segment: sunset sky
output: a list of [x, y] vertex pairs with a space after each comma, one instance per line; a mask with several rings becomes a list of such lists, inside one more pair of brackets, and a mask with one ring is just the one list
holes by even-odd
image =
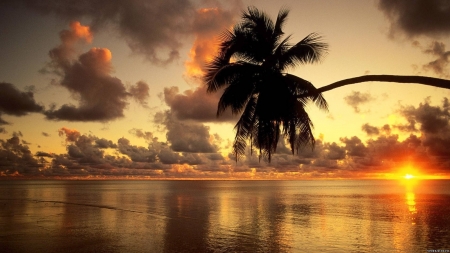
[[346, 0], [257, 1], [253, 0], [152, 0], [118, 1], [96, 0], [64, 1], [7, 0], [0, 3], [0, 174], [3, 178], [18, 176], [29, 178], [41, 177], [108, 178], [194, 178], [261, 179], [364, 178], [394, 178], [409, 174], [425, 178], [450, 178], [450, 172], [450, 91], [416, 84], [370, 83], [354, 84], [323, 93], [329, 105], [329, 112], [323, 112], [310, 105], [307, 110], [314, 123], [315, 150], [306, 149], [293, 156], [284, 142], [280, 142], [271, 163], [259, 159], [256, 152], [235, 163], [231, 148], [235, 133], [233, 128], [237, 118], [229, 113], [216, 118], [217, 103], [221, 93], [209, 95], [199, 79], [205, 63], [214, 55], [220, 33], [236, 24], [246, 6], [255, 6], [275, 18], [281, 7], [291, 9], [284, 32], [296, 42], [313, 32], [318, 32], [329, 45], [329, 52], [320, 64], [300, 66], [288, 72], [308, 80], [319, 87], [347, 78], [371, 74], [420, 75], [449, 79], [450, 2], [435, 0], [376, 0], [372, 1]]

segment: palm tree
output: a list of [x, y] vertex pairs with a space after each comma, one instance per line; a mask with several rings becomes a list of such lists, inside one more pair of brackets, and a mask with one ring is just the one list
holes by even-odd
[[315, 141], [312, 132], [312, 123], [305, 109], [305, 104], [313, 100], [319, 108], [327, 110], [327, 103], [314, 86], [309, 82], [299, 77], [285, 73], [286, 70], [301, 64], [319, 62], [328, 49], [327, 44], [322, 42], [319, 35], [312, 33], [296, 44], [290, 45], [288, 36], [284, 38], [282, 29], [289, 12], [287, 9], [282, 9], [279, 13], [275, 23], [266, 14], [253, 7], [249, 7], [247, 12], [243, 13], [242, 22], [222, 35], [219, 52], [212, 62], [208, 65], [204, 78], [208, 92], [215, 92], [224, 87], [224, 91], [219, 101], [217, 115], [222, 114], [227, 108], [231, 108], [232, 114], [242, 114], [235, 127], [236, 135], [233, 146], [233, 150], [236, 156], [236, 161], [245, 154], [247, 140], [258, 149], [260, 157], [267, 157], [270, 163], [271, 155], [275, 152], [280, 135], [287, 139], [293, 152], [303, 145], [308, 144], [313, 146]]
[[267, 157], [270, 163], [271, 155], [275, 152], [280, 135], [287, 139], [293, 152], [303, 145], [309, 145], [313, 147], [315, 141], [312, 132], [313, 125], [304, 108], [307, 102], [313, 101], [320, 109], [327, 110], [327, 103], [320, 93], [346, 85], [371, 81], [410, 83], [417, 83], [450, 89], [450, 80], [419, 76], [369, 75], [342, 80], [317, 89], [309, 82], [299, 77], [287, 73], [284, 71], [302, 64], [320, 62], [328, 47], [317, 33], [310, 34], [296, 44], [289, 44], [290, 35], [283, 39], [283, 26], [289, 13], [288, 9], [280, 9], [275, 23], [263, 12], [254, 7], [248, 7], [247, 12], [243, 13], [241, 22], [222, 35], [219, 51], [213, 61], [208, 64], [204, 79], [208, 92], [214, 92], [224, 88], [223, 95], [219, 101], [217, 115], [220, 116], [227, 108], [231, 108], [232, 113], [241, 115], [235, 127], [236, 135], [233, 146], [233, 150], [237, 160], [245, 154], [247, 140], [259, 150], [260, 157]]

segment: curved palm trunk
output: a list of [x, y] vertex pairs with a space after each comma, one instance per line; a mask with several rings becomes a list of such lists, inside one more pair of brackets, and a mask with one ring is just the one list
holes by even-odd
[[386, 75], [365, 75], [362, 76], [346, 79], [339, 81], [333, 83], [319, 88], [316, 90], [320, 93], [324, 92], [347, 85], [352, 84], [375, 81], [378, 82], [385, 82], [408, 83], [415, 83], [427, 85], [441, 88], [450, 89], [450, 80], [429, 77], [421, 76], [408, 76]]

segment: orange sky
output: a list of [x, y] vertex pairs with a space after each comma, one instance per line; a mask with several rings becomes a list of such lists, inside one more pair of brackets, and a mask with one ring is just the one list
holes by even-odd
[[[285, 29], [286, 35], [292, 34], [292, 41], [299, 41], [311, 32], [319, 32], [330, 46], [329, 53], [320, 64], [300, 66], [288, 72], [308, 80], [318, 87], [346, 78], [369, 74], [423, 75], [449, 79], [449, 52], [445, 43], [450, 33], [450, 23], [439, 17], [448, 17], [448, 6], [434, 6], [437, 2], [428, 2], [420, 8], [404, 0], [393, 3], [386, 0], [368, 1], [259, 1], [253, 0], [215, 1], [185, 1], [174, 6], [164, 1], [117, 1], [109, 4], [112, 11], [102, 10], [91, 12], [96, 1], [75, 10], [71, 3], [58, 5], [48, 2], [38, 5], [22, 0], [15, 3], [9, 1], [0, 9], [2, 41], [0, 77], [0, 172], [1, 178], [118, 178], [181, 179], [185, 178], [244, 179], [315, 179], [366, 178], [401, 179], [407, 174], [415, 175], [417, 179], [448, 178], [450, 162], [450, 109], [447, 90], [410, 84], [366, 83], [347, 86], [323, 93], [331, 108], [328, 113], [317, 110], [313, 104], [307, 108], [315, 127], [314, 132], [317, 142], [314, 150], [306, 149], [293, 156], [283, 140], [278, 145], [277, 153], [270, 164], [259, 160], [257, 153], [249, 154], [236, 163], [231, 151], [237, 117], [226, 112], [220, 119], [216, 117], [217, 104], [220, 94], [208, 94], [201, 82], [202, 70], [217, 50], [220, 35], [239, 21], [242, 10], [253, 4], [275, 18], [280, 7], [287, 7], [291, 10]], [[420, 10], [423, 15], [417, 16], [415, 10]], [[128, 4], [135, 8], [120, 8]]]

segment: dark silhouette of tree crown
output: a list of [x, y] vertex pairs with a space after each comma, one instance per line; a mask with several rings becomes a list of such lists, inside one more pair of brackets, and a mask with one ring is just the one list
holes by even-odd
[[236, 134], [233, 146], [233, 150], [236, 156], [236, 161], [245, 154], [248, 139], [251, 145], [259, 149], [260, 158], [264, 157], [271, 161], [271, 156], [276, 150], [280, 135], [287, 139], [293, 152], [303, 145], [309, 145], [314, 146], [315, 141], [312, 131], [313, 125], [305, 109], [306, 102], [313, 101], [320, 109], [327, 110], [327, 103], [314, 86], [309, 82], [296, 76], [285, 73], [286, 70], [303, 64], [319, 62], [327, 51], [328, 45], [322, 41], [321, 37], [315, 33], [310, 34], [296, 44], [290, 44], [290, 36], [283, 38], [284, 33], [282, 29], [289, 13], [287, 9], [281, 9], [274, 23], [267, 14], [254, 7], [248, 7], [247, 11], [243, 12], [241, 22], [235, 25], [233, 29], [222, 34], [218, 55], [207, 66], [207, 70], [204, 77], [208, 92], [215, 92], [221, 89], [225, 89], [219, 101], [217, 115], [220, 116], [226, 109], [230, 108], [233, 114], [240, 114], [240, 118], [235, 126]]

